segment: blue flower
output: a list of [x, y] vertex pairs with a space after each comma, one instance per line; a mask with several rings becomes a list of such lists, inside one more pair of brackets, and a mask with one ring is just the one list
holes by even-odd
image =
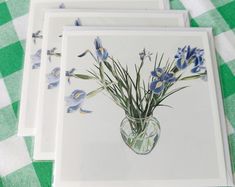
[[69, 78], [67, 79], [69, 84], [71, 84], [71, 79], [70, 81], [71, 77], [75, 76], [74, 75], [74, 71], [77, 69], [73, 68], [70, 70], [65, 72], [65, 76]]
[[154, 80], [150, 85], [150, 90], [157, 94], [159, 94], [163, 91], [164, 87], [164, 82], [160, 80]]
[[176, 81], [176, 79], [174, 75], [174, 73], [170, 72], [164, 72], [166, 71], [162, 68], [156, 68], [155, 70], [151, 72], [151, 74], [154, 78], [153, 82], [150, 85], [150, 90], [157, 94], [160, 94], [163, 90], [165, 88], [165, 84], [168, 83], [172, 83]]
[[190, 46], [186, 46], [182, 48], [178, 48], [178, 51], [176, 55], [175, 56], [176, 61], [176, 65], [178, 69], [184, 69], [189, 65], [189, 61], [194, 57], [195, 57], [195, 52], [196, 48], [191, 48]]
[[193, 73], [197, 73], [201, 71], [203, 69], [207, 69], [203, 66], [204, 64], [204, 50], [202, 49], [196, 49], [195, 54], [194, 66], [191, 71]]
[[36, 40], [38, 39], [42, 39], [43, 37], [40, 30], [34, 33], [32, 33], [32, 36], [34, 44], [36, 44]]
[[77, 18], [74, 23], [75, 26], [81, 26], [82, 24], [81, 25], [81, 20], [78, 18]]
[[100, 61], [105, 61], [108, 57], [109, 56], [108, 51], [104, 48], [103, 48], [101, 40], [99, 37], [97, 37], [94, 42], [96, 50], [96, 54], [99, 61], [102, 60]]
[[57, 87], [59, 85], [60, 75], [60, 69], [61, 68], [57, 67], [55, 68], [47, 75], [48, 89], [51, 89]]
[[36, 53], [32, 55], [31, 56], [32, 69], [38, 69], [40, 67], [41, 59], [41, 50], [40, 48], [37, 52], [36, 50]]
[[59, 5], [59, 9], [65, 9], [66, 7], [64, 3], [62, 3]]
[[155, 70], [151, 72], [151, 74], [153, 77], [157, 77], [158, 78], [162, 76], [164, 72], [165, 71], [161, 68], [156, 68]]
[[142, 52], [139, 53], [140, 59], [142, 61], [143, 61], [147, 58], [148, 58], [150, 62], [151, 60], [152, 53], [148, 51], [146, 51], [145, 47]]
[[82, 107], [82, 106], [87, 95], [85, 91], [77, 89], [78, 90], [74, 90], [71, 94], [71, 95], [65, 98], [68, 108], [67, 109], [67, 113], [71, 113], [76, 111], [79, 110], [80, 110], [80, 113], [90, 113], [93, 111], [84, 110]]

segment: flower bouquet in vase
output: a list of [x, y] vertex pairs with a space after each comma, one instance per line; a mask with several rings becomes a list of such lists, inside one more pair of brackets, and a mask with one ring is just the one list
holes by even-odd
[[[94, 54], [90, 49], [77, 56], [81, 58], [86, 55], [90, 55], [94, 60], [94, 68], [87, 71], [87, 74], [82, 74], [76, 73], [75, 69], [65, 72], [69, 82], [71, 77], [86, 80], [96, 80], [98, 85], [96, 90], [88, 93], [80, 89], [76, 90], [69, 96], [66, 99], [68, 107], [67, 112], [70, 113], [79, 110], [84, 113], [88, 113], [92, 112], [82, 108], [82, 103], [87, 99], [94, 96], [98, 93], [104, 91], [112, 99], [115, 104], [123, 109], [125, 115], [124, 119], [120, 122], [120, 132], [123, 140], [129, 148], [138, 154], [143, 155], [149, 154], [155, 147], [159, 139], [161, 130], [159, 121], [155, 118], [153, 114], [156, 108], [160, 106], [169, 106], [163, 104], [163, 101], [172, 95], [188, 87], [187, 86], [179, 87], [174, 86], [180, 81], [185, 81], [191, 79], [196, 79], [200, 78], [206, 80], [206, 76], [207, 72], [205, 67], [204, 50], [194, 47], [186, 46], [182, 48], [179, 48], [176, 54], [171, 61], [163, 62], [163, 56], [155, 55], [145, 49], [139, 53], [139, 62], [133, 66], [135, 74], [133, 77], [129, 70], [132, 67], [124, 66], [116, 59], [110, 56], [108, 50], [102, 46], [101, 39], [98, 37], [94, 40], [95, 50]], [[149, 73], [148, 80], [143, 78], [147, 76], [142, 74], [143, 67], [146, 65], [146, 61], [151, 61], [147, 64], [152, 63], [152, 71]], [[190, 74], [184, 77], [184, 71], [187, 69], [191, 69]]]

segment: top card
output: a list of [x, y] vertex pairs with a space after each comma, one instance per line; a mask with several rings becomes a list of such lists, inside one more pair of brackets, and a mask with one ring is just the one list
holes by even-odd
[[[78, 31], [64, 31], [63, 36], [62, 63], [62, 72], [60, 99], [58, 133], [55, 169], [55, 185], [61, 187], [68, 186], [105, 186], [109, 187], [148, 186], [217, 186], [229, 185], [226, 169], [231, 175], [227, 150], [226, 135], [221, 129], [225, 124], [218, 78], [217, 66], [210, 32], [208, 30], [182, 29], [119, 30], [108, 30]], [[51, 75], [52, 80], [59, 73], [55, 70]]]

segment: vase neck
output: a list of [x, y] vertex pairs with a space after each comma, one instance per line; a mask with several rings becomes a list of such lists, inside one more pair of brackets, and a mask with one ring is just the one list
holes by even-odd
[[126, 115], [127, 119], [133, 121], [145, 121], [150, 119], [154, 116], [152, 114], [148, 116], [144, 117], [133, 117], [127, 114]]

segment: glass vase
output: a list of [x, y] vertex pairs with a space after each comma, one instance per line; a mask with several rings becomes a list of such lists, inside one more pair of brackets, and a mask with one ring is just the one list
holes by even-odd
[[158, 121], [155, 117], [151, 116], [144, 118], [135, 118], [128, 116], [127, 116], [122, 120], [120, 128], [121, 135], [123, 139], [127, 146], [137, 154], [144, 155], [148, 154], [153, 150], [157, 143], [159, 139], [161, 128], [160, 130], [160, 125]]

